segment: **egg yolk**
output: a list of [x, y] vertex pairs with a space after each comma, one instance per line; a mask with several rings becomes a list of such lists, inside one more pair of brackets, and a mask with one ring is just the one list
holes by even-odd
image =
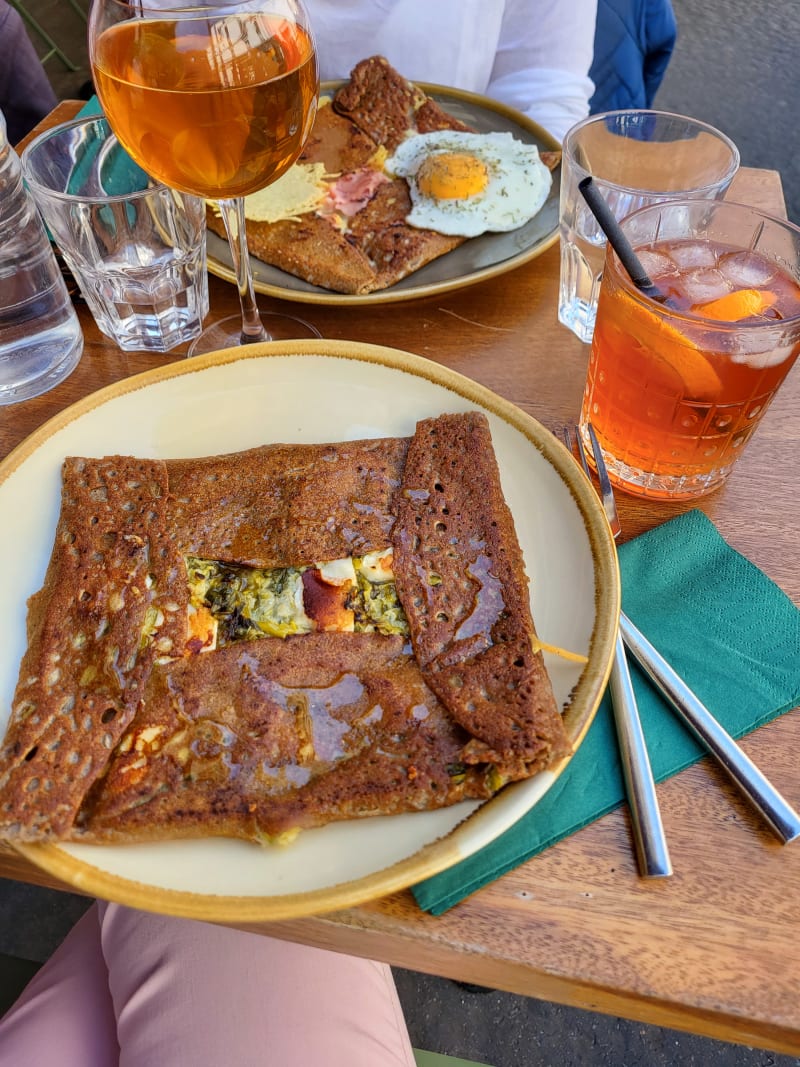
[[488, 181], [488, 170], [484, 163], [474, 155], [456, 152], [443, 152], [427, 158], [421, 165], [417, 173], [417, 185], [421, 193], [433, 199], [468, 198], [481, 192], [486, 188]]

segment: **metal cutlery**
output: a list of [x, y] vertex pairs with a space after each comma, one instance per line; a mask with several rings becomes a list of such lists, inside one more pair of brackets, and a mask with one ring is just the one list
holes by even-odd
[[[622, 640], [618, 632], [609, 684], [623, 772], [631, 817], [634, 842], [640, 876], [647, 878], [668, 877], [673, 873], [652, 773]], [[614, 538], [619, 536], [621, 528], [610, 483], [604, 470], [600, 493]], [[586, 476], [591, 480], [591, 474], [580, 433], [576, 432], [578, 452]], [[564, 429], [564, 439], [568, 449], [572, 452], [572, 435], [569, 429]], [[590, 439], [593, 448], [599, 448], [591, 430]]]
[[[620, 612], [620, 638], [650, 680], [665, 698], [668, 704], [720, 765], [750, 804], [766, 821], [776, 836], [785, 844], [800, 837], [800, 816], [763, 774], [691, 689], [627, 616]], [[613, 532], [621, 529], [603, 455], [591, 423], [586, 428], [590, 441], [602, 499]], [[576, 430], [579, 453], [584, 470], [589, 473], [580, 432]]]
[[665, 697], [672, 708], [717, 761], [747, 800], [766, 821], [777, 837], [785, 844], [800, 837], [800, 817], [780, 793], [766, 778], [683, 680], [625, 614], [620, 615], [620, 632], [624, 643], [650, 679]]

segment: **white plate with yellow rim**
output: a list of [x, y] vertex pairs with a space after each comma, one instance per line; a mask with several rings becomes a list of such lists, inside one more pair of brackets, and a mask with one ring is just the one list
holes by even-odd
[[[534, 217], [518, 229], [505, 233], [488, 233], [468, 240], [455, 249], [386, 289], [363, 295], [342, 294], [314, 285], [251, 257], [255, 290], [260, 293], [297, 302], [325, 305], [366, 305], [398, 302], [455, 290], [507, 272], [540, 255], [556, 242], [558, 234], [560, 164], [553, 173], [550, 191], [544, 205]], [[558, 141], [539, 125], [517, 110], [480, 94], [419, 82], [421, 88], [449, 113], [479, 133], [509, 132], [518, 140], [548, 151], [561, 151]], [[236, 280], [228, 243], [210, 230], [207, 236], [208, 268], [211, 273], [235, 284]], [[343, 83], [323, 83], [321, 93], [331, 95]]]
[[[105, 388], [60, 413], [28, 438], [0, 466], [0, 557], [8, 561], [0, 610], [4, 639], [0, 670], [0, 733], [5, 731], [25, 640], [26, 599], [40, 587], [50, 555], [60, 502], [60, 467], [65, 456], [123, 454], [160, 458], [190, 457], [235, 451], [270, 442], [319, 442], [411, 434], [418, 419], [449, 412], [481, 409], [488, 416], [506, 498], [512, 511], [531, 583], [532, 607], [540, 639], [589, 657], [585, 666], [546, 654], [547, 664], [574, 748], [580, 744], [600, 701], [610, 669], [620, 605], [619, 576], [614, 545], [597, 496], [564, 448], [537, 421], [485, 388], [427, 359], [393, 349], [353, 342], [301, 341], [248, 346], [163, 366]], [[323, 912], [383, 896], [446, 869], [489, 843], [538, 802], [568, 761], [507, 788], [486, 803], [465, 802], [443, 810], [367, 818], [305, 831], [290, 845], [266, 847], [222, 838], [128, 845], [49, 844], [17, 846], [31, 862], [82, 891], [144, 909], [214, 921], [257, 922]]]

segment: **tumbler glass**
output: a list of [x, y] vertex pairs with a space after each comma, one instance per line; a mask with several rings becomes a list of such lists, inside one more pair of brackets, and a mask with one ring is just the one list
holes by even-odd
[[558, 318], [584, 342], [591, 342], [605, 252], [605, 237], [579, 191], [579, 182], [590, 173], [597, 188], [607, 201], [617, 220], [643, 206], [667, 199], [722, 197], [739, 166], [739, 151], [730, 139], [712, 126], [686, 116], [651, 110], [624, 110], [593, 115], [572, 127], [564, 138], [560, 200], [561, 267]]
[[660, 300], [652, 299], [636, 289], [613, 251], [608, 248], [581, 414], [581, 433], [587, 438], [586, 422], [593, 423], [613, 484], [635, 495], [673, 500], [694, 498], [718, 488], [728, 477], [800, 352], [800, 227], [743, 205], [721, 201], [670, 201], [641, 209], [621, 221], [621, 227], [659, 291]]
[[166, 352], [199, 336], [209, 306], [205, 252], [206, 230], [205, 202], [200, 198], [173, 190], [149, 177], [123, 150], [103, 117], [92, 116], [74, 120], [43, 133], [29, 144], [21, 156], [25, 177], [38, 206], [100, 329], [123, 349]]

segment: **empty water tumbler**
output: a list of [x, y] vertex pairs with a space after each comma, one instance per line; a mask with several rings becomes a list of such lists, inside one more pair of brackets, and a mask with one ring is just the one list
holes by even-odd
[[206, 267], [206, 209], [204, 200], [164, 186], [145, 173], [122, 148], [103, 116], [84, 116], [43, 132], [28, 145], [22, 154], [22, 168], [35, 200], [101, 331], [126, 351], [166, 352], [195, 339], [202, 331], [202, 321], [208, 311], [208, 283]]
[[83, 338], [78, 320], [52, 247], [35, 203], [23, 184], [20, 159], [7, 140], [5, 119], [0, 111], [0, 405], [6, 405], [35, 397], [54, 387], [71, 373], [80, 359], [83, 349]]

